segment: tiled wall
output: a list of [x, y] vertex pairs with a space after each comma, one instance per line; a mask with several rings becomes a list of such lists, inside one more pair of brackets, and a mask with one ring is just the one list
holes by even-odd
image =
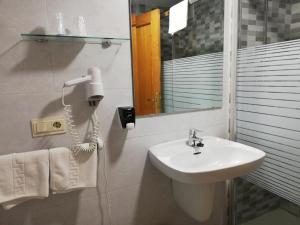
[[240, 0], [240, 27], [239, 44], [240, 48], [242, 48], [260, 45], [266, 43], [272, 43], [286, 41], [300, 38], [300, 0], [294, 0]]
[[242, 224], [248, 221], [258, 217], [266, 213], [279, 207], [280, 205], [280, 197], [277, 196], [241, 178], [238, 178], [234, 180], [235, 182], [235, 217], [237, 224]]
[[[169, 21], [168, 17], [163, 17], [161, 20], [161, 29], [162, 61], [169, 60], [173, 58], [180, 58], [199, 55], [219, 52], [223, 52], [224, 14], [224, 1], [214, 0], [200, 0], [189, 6], [189, 15], [188, 24], [186, 28], [176, 33], [173, 38], [168, 32]], [[172, 58], [172, 43], [173, 45], [174, 56]]]
[[300, 1], [298, 0], [291, 0], [292, 4], [291, 9], [291, 20], [290, 31], [290, 35], [291, 39], [299, 39], [300, 35]]
[[290, 202], [268, 191], [241, 178], [237, 178], [234, 180], [235, 184], [235, 218], [236, 224], [243, 224], [256, 218], [262, 215], [275, 209], [280, 208], [285, 210], [296, 217], [300, 217], [300, 206]]
[[[83, 45], [71, 43], [41, 43], [20, 41], [19, 33], [41, 30], [55, 32], [55, 12], [64, 12], [66, 27], [75, 33], [76, 15], [83, 15], [86, 19], [88, 34], [129, 38], [128, 2], [123, 0], [114, 0], [108, 1], [90, 0], [88, 4], [85, 0], [67, 0], [63, 1], [53, 0], [0, 0], [0, 7], [0, 131], [0, 154], [28, 151], [59, 146], [68, 146], [71, 138], [67, 135], [52, 136], [32, 139], [29, 119], [63, 114], [60, 102], [63, 81], [83, 75], [89, 66], [96, 65], [102, 69], [105, 97], [100, 105], [98, 113], [106, 148], [100, 153], [99, 176], [99, 188], [52, 196], [45, 200], [32, 200], [8, 211], [0, 210], [0, 225], [7, 225], [131, 225], [198, 225], [176, 206], [172, 194], [170, 180], [164, 176], [150, 164], [147, 155], [148, 148], [155, 144], [174, 139], [186, 137], [189, 127], [197, 127], [203, 131], [203, 135], [227, 136], [228, 112], [228, 105], [226, 100], [222, 109], [209, 111], [141, 118], [137, 119], [136, 129], [128, 132], [121, 130], [115, 112], [117, 106], [132, 105], [130, 43], [126, 42], [121, 45], [114, 45], [108, 49], [102, 49], [100, 45]], [[73, 104], [75, 111], [75, 119], [79, 125], [82, 136], [86, 134], [88, 123], [88, 109], [83, 94], [82, 87], [69, 90], [67, 101]], [[204, 224], [221, 225], [224, 218], [224, 186], [222, 185], [217, 189], [214, 211], [211, 220]], [[103, 171], [107, 170], [108, 180], [108, 190], [104, 189]], [[229, 98], [225, 84], [224, 99]], [[229, 80], [225, 76], [224, 84]], [[103, 160], [107, 161], [104, 169]], [[109, 217], [108, 211], [111, 215], [111, 224]]]

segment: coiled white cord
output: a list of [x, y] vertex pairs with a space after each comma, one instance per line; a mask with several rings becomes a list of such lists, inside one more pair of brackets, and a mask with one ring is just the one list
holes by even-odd
[[62, 106], [63, 104], [66, 119], [68, 131], [70, 134], [72, 138], [72, 142], [71, 149], [76, 156], [79, 152], [91, 152], [97, 150], [98, 137], [100, 129], [100, 125], [97, 118], [95, 111], [96, 110], [93, 110], [92, 115], [93, 131], [91, 136], [90, 139], [89, 147], [84, 147], [81, 142], [80, 139], [80, 135], [77, 129], [76, 128], [75, 122], [73, 118], [72, 110], [72, 106], [70, 105], [65, 104], [64, 98], [65, 98], [64, 88], [63, 86], [62, 93]]

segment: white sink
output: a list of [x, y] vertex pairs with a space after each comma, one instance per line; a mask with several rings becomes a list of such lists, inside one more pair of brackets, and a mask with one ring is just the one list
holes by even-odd
[[[187, 145], [187, 139], [182, 139], [161, 144], [151, 147], [149, 153], [152, 164], [160, 170], [164, 174], [172, 179], [173, 191], [174, 197], [179, 206], [188, 214], [196, 220], [202, 222], [209, 219], [213, 209], [213, 205], [215, 194], [215, 186], [219, 183], [232, 178], [244, 175], [258, 168], [262, 163], [266, 154], [258, 149], [231, 141], [215, 137], [202, 137], [204, 146], [200, 148], [195, 148]], [[200, 154], [193, 154], [200, 152]]]
[[265, 156], [264, 152], [255, 148], [231, 141], [215, 137], [203, 137], [204, 147], [198, 148], [201, 154], [193, 154], [196, 150], [186, 144], [187, 139], [178, 140], [156, 145], [156, 146], [150, 148], [150, 160], [157, 168], [167, 176], [178, 181], [185, 183], [190, 183], [194, 184], [201, 183], [212, 183], [222, 181], [244, 175], [254, 170], [260, 166]]

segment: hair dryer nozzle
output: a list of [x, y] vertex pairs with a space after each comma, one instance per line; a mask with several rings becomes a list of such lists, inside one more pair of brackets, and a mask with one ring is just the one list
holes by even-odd
[[92, 106], [96, 106], [104, 97], [103, 85], [102, 81], [101, 72], [99, 68], [95, 67], [92, 67], [88, 69], [88, 76], [92, 77], [91, 78], [91, 81], [86, 83], [86, 95], [90, 105]]

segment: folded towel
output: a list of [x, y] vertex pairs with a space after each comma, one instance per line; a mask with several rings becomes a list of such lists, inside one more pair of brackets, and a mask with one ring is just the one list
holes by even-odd
[[40, 199], [48, 197], [49, 193], [49, 154], [48, 150], [40, 150], [36, 151], [23, 153], [12, 154], [0, 156], [0, 204], [2, 204], [5, 209], [9, 209], [21, 203], [31, 199]]
[[[56, 148], [50, 149], [50, 188], [54, 194], [64, 193], [80, 189], [92, 187], [96, 187], [97, 181], [97, 151], [89, 152], [81, 152], [75, 156], [70, 149], [62, 147], [60, 148]], [[86, 145], [88, 148], [88, 144], [83, 144]]]
[[168, 33], [172, 35], [176, 32], [183, 29], [187, 26], [188, 14], [188, 0], [183, 0], [183, 1], [171, 7], [169, 11], [169, 31]]

